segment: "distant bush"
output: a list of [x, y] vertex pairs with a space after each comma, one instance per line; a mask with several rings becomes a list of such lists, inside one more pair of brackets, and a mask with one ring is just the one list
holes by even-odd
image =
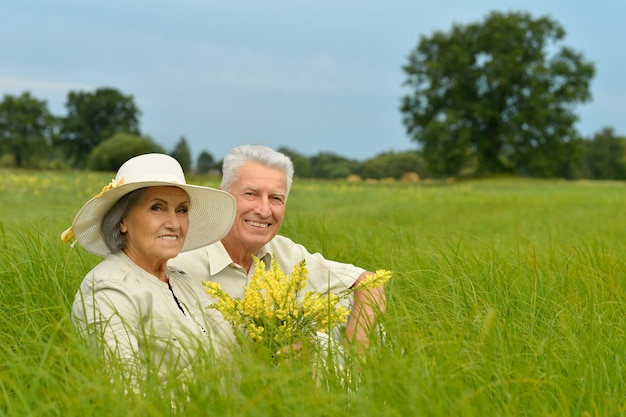
[[116, 171], [125, 161], [134, 156], [154, 152], [164, 153], [163, 148], [151, 139], [127, 133], [117, 133], [94, 148], [89, 155], [87, 163], [87, 168], [91, 170], [100, 171]]
[[425, 162], [418, 152], [414, 151], [408, 151], [406, 152], [390, 152], [381, 154], [362, 163], [360, 173], [365, 178], [373, 178], [375, 179], [390, 178], [400, 179], [406, 173], [413, 172], [422, 177], [425, 176], [426, 171], [425, 166]]

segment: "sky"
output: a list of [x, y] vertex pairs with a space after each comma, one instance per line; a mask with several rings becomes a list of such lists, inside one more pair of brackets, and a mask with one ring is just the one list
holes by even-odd
[[449, 0], [429, 1], [379, 0], [254, 1], [172, 0], [3, 0], [0, 15], [0, 95], [19, 95], [26, 91], [39, 100], [46, 100], [53, 115], [66, 115], [65, 102], [70, 91], [94, 92], [97, 88], [110, 87], [133, 97], [141, 112], [139, 129], [170, 152], [183, 136], [191, 149], [194, 160], [201, 151], [208, 151], [219, 161], [233, 145], [258, 142], [274, 148], [286, 147], [309, 157], [324, 152], [362, 161], [385, 152], [400, 152], [418, 149], [406, 133], [399, 108], [401, 97], [408, 93], [402, 68], [422, 37], [429, 37], [436, 31], [449, 32], [454, 24], [478, 23], [493, 11], [530, 13], [534, 18], [548, 16], [560, 24], [567, 34], [561, 45], [571, 47], [595, 64], [596, 74], [591, 84], [593, 102], [577, 106], [579, 132], [588, 137], [609, 126], [618, 134], [626, 135], [626, 55], [624, 51], [626, 3], [622, 0], [600, 0], [593, 2], [578, 0]]

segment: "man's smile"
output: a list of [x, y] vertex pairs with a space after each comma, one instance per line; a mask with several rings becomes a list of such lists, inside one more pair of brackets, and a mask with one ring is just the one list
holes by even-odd
[[270, 224], [268, 223], [262, 223], [254, 221], [248, 220], [245, 221], [245, 222], [250, 225], [256, 227], [266, 228], [270, 226]]

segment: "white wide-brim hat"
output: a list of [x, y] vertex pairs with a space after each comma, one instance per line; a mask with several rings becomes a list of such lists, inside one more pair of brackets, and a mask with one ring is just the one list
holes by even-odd
[[[102, 192], [84, 204], [74, 219], [71, 229], [78, 243], [88, 251], [104, 258], [111, 252], [102, 237], [101, 224], [104, 216], [122, 196], [140, 188], [158, 186], [175, 186], [184, 190], [189, 197], [189, 227], [185, 241], [181, 251], [188, 251], [220, 241], [229, 231], [233, 223], [236, 210], [235, 200], [229, 193], [213, 188], [186, 184], [183, 171], [177, 160], [169, 155], [154, 153], [134, 157], [125, 162], [119, 169], [114, 180], [103, 188]], [[71, 233], [66, 231], [62, 237], [65, 241]]]

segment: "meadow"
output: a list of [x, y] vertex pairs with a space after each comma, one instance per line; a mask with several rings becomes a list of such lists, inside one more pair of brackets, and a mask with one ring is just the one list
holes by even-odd
[[[166, 389], [147, 379], [141, 396], [124, 393], [123, 384], [84, 344], [72, 327], [69, 311], [75, 293], [85, 273], [100, 260], [78, 247], [62, 243], [59, 237], [83, 203], [112, 179], [113, 173], [0, 171], [0, 416], [338, 416], [626, 416], [626, 260], [626, 182], [569, 182], [556, 180], [492, 179], [444, 183], [392, 184], [356, 184], [295, 180], [282, 233], [329, 257], [371, 269], [391, 269], [395, 275], [387, 287], [389, 312], [382, 318], [387, 335], [352, 364], [354, 380], [327, 379], [322, 385], [313, 381], [306, 365], [274, 366], [245, 351], [227, 363], [213, 363], [209, 358], [196, 366], [196, 380], [186, 393], [172, 379]], [[189, 182], [217, 186], [216, 178], [190, 177]]]

